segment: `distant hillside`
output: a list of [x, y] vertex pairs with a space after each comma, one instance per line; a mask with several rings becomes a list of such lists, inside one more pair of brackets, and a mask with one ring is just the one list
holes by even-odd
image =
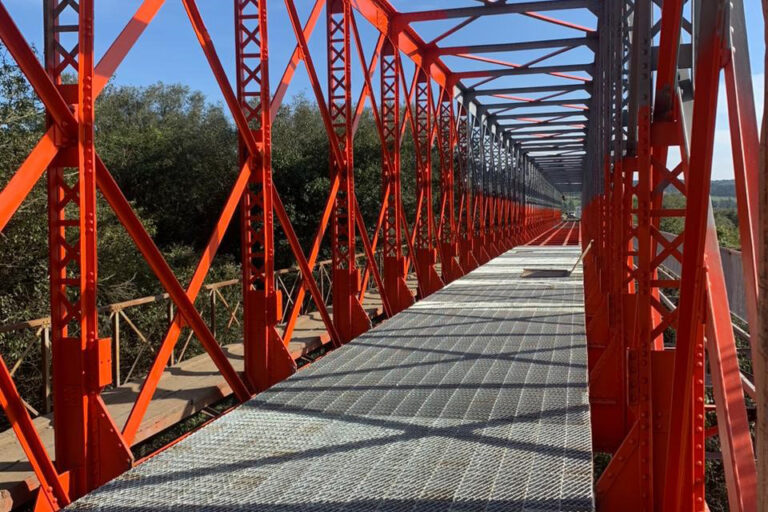
[[731, 197], [735, 198], [735, 180], [714, 180], [711, 182], [711, 186], [710, 195], [713, 197]]
[[[712, 180], [711, 184], [710, 195], [711, 197], [722, 198], [735, 198], [735, 180]], [[668, 194], [681, 194], [674, 186], [670, 186], [664, 191]]]

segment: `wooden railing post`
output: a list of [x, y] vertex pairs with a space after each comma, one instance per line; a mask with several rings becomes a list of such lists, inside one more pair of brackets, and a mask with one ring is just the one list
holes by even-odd
[[112, 349], [112, 370], [114, 386], [118, 388], [121, 384], [120, 357], [120, 314], [119, 310], [111, 312]]
[[210, 300], [210, 329], [215, 339], [217, 335], [216, 322], [216, 291], [213, 287], [210, 290], [209, 302]]
[[51, 359], [50, 326], [44, 326], [41, 331], [41, 358], [42, 394], [43, 414], [50, 413], [52, 409], [51, 370]]
[[[166, 313], [168, 325], [169, 327], [173, 324], [174, 320], [174, 305], [173, 301], [169, 299], [167, 303], [167, 308]], [[171, 350], [169, 361], [169, 366], [174, 366], [176, 363], [175, 350]]]

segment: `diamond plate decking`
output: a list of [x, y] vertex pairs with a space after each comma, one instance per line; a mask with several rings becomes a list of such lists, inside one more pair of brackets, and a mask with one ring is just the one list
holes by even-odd
[[70, 506], [70, 510], [141, 511], [159, 510], [266, 511], [270, 512], [303, 511], [587, 511], [593, 509], [591, 445], [588, 400], [582, 275], [579, 268], [570, 278], [520, 279], [522, 268], [569, 268], [579, 256], [579, 247], [519, 247], [494, 260], [257, 397], [169, 449]]

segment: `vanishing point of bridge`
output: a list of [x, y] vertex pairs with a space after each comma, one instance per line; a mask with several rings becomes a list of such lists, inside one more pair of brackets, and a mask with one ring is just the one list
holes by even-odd
[[[765, 195], [758, 195], [761, 163], [743, 1], [709, 0], [458, 0], [444, 3], [377, 0], [234, 0], [234, 56], [218, 53], [196, 0], [144, 0], [103, 55], [93, 51], [99, 11], [94, 0], [44, 0], [43, 59], [38, 57], [0, 0], [0, 38], [46, 108], [46, 132], [0, 194], [0, 230], [13, 229], [13, 215], [41, 179], [48, 192], [50, 317], [40, 324], [50, 338], [51, 413], [35, 419], [0, 355], [0, 403], [16, 440], [13, 477], [0, 477], [5, 496], [33, 498], [35, 510], [333, 510], [706, 511], [714, 492], [707, 464], [718, 460], [729, 509], [752, 512], [768, 508], [768, 399], [764, 303], [757, 276], [765, 275]], [[165, 3], [181, 4], [207, 62], [239, 134], [240, 170], [191, 280], [179, 281], [95, 149], [96, 99]], [[98, 194], [104, 198], [161, 284], [173, 309], [149, 372], [117, 401], [119, 344], [102, 332], [105, 312], [98, 306]], [[330, 186], [326, 203], [317, 205], [318, 232], [307, 246], [298, 237], [272, 178], [272, 124], [297, 72], [302, 74], [317, 103], [328, 137]], [[745, 315], [734, 328], [709, 194], [719, 89], [726, 95], [736, 183]], [[222, 348], [213, 323], [195, 305], [229, 224], [239, 230], [242, 252], [240, 344]], [[157, 391], [181, 367], [170, 364], [184, 332], [201, 342], [212, 386], [238, 404], [221, 415], [193, 396], [188, 403]], [[380, 212], [374, 225], [366, 226], [355, 191], [355, 132], [365, 111], [371, 112], [381, 144]], [[139, 457], [138, 442], [199, 410], [216, 417]], [[284, 295], [275, 279], [276, 223], [285, 236], [298, 270], [294, 289]], [[565, 196], [581, 198], [580, 220], [562, 220]], [[415, 211], [403, 210], [403, 180], [414, 179]], [[661, 231], [663, 219], [682, 219], [685, 228], [675, 236]], [[330, 254], [327, 293], [317, 266], [322, 254]], [[663, 198], [674, 190], [684, 206], [671, 209]], [[290, 49], [286, 64], [273, 59], [277, 46]], [[269, 38], [281, 22], [293, 37]], [[557, 37], [537, 39], [537, 27], [549, 27]]]

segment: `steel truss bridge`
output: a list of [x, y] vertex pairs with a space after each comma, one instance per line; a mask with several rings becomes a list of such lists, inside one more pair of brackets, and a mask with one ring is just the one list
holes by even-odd
[[[285, 0], [281, 15], [294, 34], [290, 41], [267, 37], [279, 0], [234, 0], [235, 55], [218, 54], [196, 0], [180, 0], [240, 136], [240, 171], [192, 278], [184, 285], [173, 272], [94, 148], [95, 100], [166, 1], [144, 0], [103, 56], [94, 54], [95, 0], [43, 0], [45, 36], [41, 62], [0, 0], [0, 38], [46, 107], [48, 130], [0, 193], [0, 229], [5, 229], [35, 184], [46, 177], [48, 208], [54, 449], [47, 450], [4, 361], [0, 368], [0, 402], [37, 479], [36, 510], [356, 510], [510, 510], [707, 511], [706, 451], [719, 451], [731, 511], [767, 510], [766, 349], [761, 348], [758, 283], [760, 238], [759, 147], [743, 0], [619, 0], [457, 1], [433, 10], [412, 1], [401, 12], [386, 0]], [[101, 394], [112, 382], [112, 341], [99, 333], [96, 194], [103, 195], [177, 309], [125, 424], [116, 424]], [[272, 179], [272, 123], [299, 69], [306, 73], [328, 136], [330, 186], [312, 246], [302, 247]], [[241, 405], [153, 457], [136, 459], [134, 439], [183, 328], [192, 330]], [[709, 194], [719, 90], [725, 84], [737, 195], [745, 301], [753, 350], [737, 352]], [[235, 370], [195, 303], [227, 227], [237, 221], [242, 243], [243, 367]], [[287, 237], [302, 279], [291, 305], [312, 297], [334, 351], [299, 373], [287, 348], [301, 308], [288, 309], [275, 284], [275, 221]], [[354, 134], [366, 107], [371, 110], [381, 145], [381, 204], [376, 226], [365, 226], [355, 193]], [[515, 29], [487, 31], [488, 43], [451, 45], [452, 36], [493, 19], [555, 28], [567, 38], [520, 40]], [[405, 136], [414, 140], [417, 211], [405, 213], [401, 196], [401, 150]], [[325, 238], [330, 239], [332, 300], [326, 305], [313, 273]], [[362, 303], [370, 279], [375, 283], [386, 320], [374, 329]], [[564, 194], [581, 196], [581, 225], [560, 221]], [[662, 218], [684, 218], [684, 232], [669, 238], [659, 230]], [[287, 65], [270, 59], [269, 45], [294, 47]], [[599, 451], [611, 459], [593, 483], [592, 455]], [[661, 199], [672, 188], [685, 199], [683, 208], [671, 209]], [[536, 271], [575, 265], [566, 277], [540, 277]], [[661, 264], [670, 257], [680, 261], [680, 276], [664, 273]], [[235, 59], [236, 73], [228, 77], [222, 60]], [[309, 48], [311, 34], [326, 41], [323, 49]], [[405, 279], [415, 271], [415, 294]], [[359, 249], [368, 261], [361, 273]], [[747, 360], [753, 376], [739, 368]]]

